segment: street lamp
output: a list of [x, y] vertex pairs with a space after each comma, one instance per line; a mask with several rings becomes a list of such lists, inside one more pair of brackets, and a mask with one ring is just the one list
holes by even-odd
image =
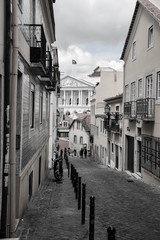
[[110, 107], [107, 103], [105, 106], [105, 115], [111, 114], [110, 113]]
[[105, 128], [108, 129], [109, 129], [110, 115], [110, 107], [107, 103], [105, 106], [105, 110], [104, 108], [106, 117], [105, 125]]
[[[118, 121], [122, 119], [122, 114], [121, 114], [118, 112], [110, 112], [110, 108], [109, 104], [106, 104], [104, 109], [105, 111], [106, 118], [105, 123], [105, 128], [109, 130], [109, 127], [113, 128], [112, 127], [117, 129], [119, 126], [119, 125]], [[112, 120], [111, 125], [110, 127], [110, 120], [112, 116]]]

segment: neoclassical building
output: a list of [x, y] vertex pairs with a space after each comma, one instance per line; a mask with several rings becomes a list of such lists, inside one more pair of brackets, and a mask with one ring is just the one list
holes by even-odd
[[94, 92], [95, 86], [93, 83], [88, 82], [84, 80], [78, 79], [74, 77], [68, 76], [66, 76], [62, 78], [60, 84], [61, 88], [60, 93], [60, 97], [58, 100], [58, 108], [60, 113], [63, 112], [63, 114], [69, 113], [67, 114], [72, 115], [74, 112], [81, 113], [90, 111], [90, 98]]

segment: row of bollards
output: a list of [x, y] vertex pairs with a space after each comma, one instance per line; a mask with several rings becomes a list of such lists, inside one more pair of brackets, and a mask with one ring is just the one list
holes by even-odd
[[[68, 171], [68, 177], [70, 177], [74, 190], [75, 193], [75, 197], [78, 201], [78, 210], [81, 210], [81, 224], [85, 224], [86, 210], [86, 184], [81, 182], [83, 181], [82, 180], [77, 171], [73, 165], [74, 164], [70, 164], [68, 160], [68, 156], [66, 154], [65, 161], [66, 159], [66, 164]], [[95, 198], [96, 197], [92, 196], [90, 198], [90, 204], [89, 223], [89, 240], [94, 240], [94, 235], [95, 217]], [[115, 233], [116, 235], [116, 229], [111, 227], [108, 227], [107, 231], [108, 235], [108, 240], [116, 240]]]

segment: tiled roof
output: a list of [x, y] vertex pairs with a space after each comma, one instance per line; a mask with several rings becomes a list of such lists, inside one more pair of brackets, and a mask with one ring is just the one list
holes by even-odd
[[130, 25], [126, 39], [122, 53], [121, 57], [119, 58], [122, 59], [123, 59], [125, 54], [125, 52], [127, 48], [130, 37], [132, 30], [137, 14], [140, 4], [141, 5], [151, 14], [153, 18], [159, 22], [160, 22], [160, 5], [159, 0], [138, 0], [136, 4], [132, 19]]
[[88, 132], [90, 131], [90, 114], [85, 114], [85, 116], [75, 119], [73, 121], [70, 127], [71, 129], [71, 127], [74, 123], [74, 122], [78, 121], [82, 123], [82, 125], [87, 133]]

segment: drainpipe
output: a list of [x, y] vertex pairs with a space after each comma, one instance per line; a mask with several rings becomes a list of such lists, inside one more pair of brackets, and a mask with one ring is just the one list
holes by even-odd
[[18, 57], [18, 25], [17, 4], [17, 0], [12, 0], [12, 37], [13, 43], [12, 64], [12, 76], [10, 84], [10, 237], [14, 237], [15, 227], [15, 213], [16, 193], [16, 115], [17, 95], [17, 85]]
[[4, 10], [5, 18], [5, 22], [4, 49], [4, 108], [3, 117], [4, 115], [3, 126], [4, 131], [3, 134], [3, 156], [2, 177], [2, 196], [1, 217], [1, 223], [0, 238], [4, 238], [6, 237], [7, 229], [7, 214], [8, 200], [7, 202], [8, 196], [8, 181], [9, 161], [9, 148], [8, 144], [9, 138], [9, 103], [10, 83], [10, 0], [5, 0], [4, 2], [5, 12]]

